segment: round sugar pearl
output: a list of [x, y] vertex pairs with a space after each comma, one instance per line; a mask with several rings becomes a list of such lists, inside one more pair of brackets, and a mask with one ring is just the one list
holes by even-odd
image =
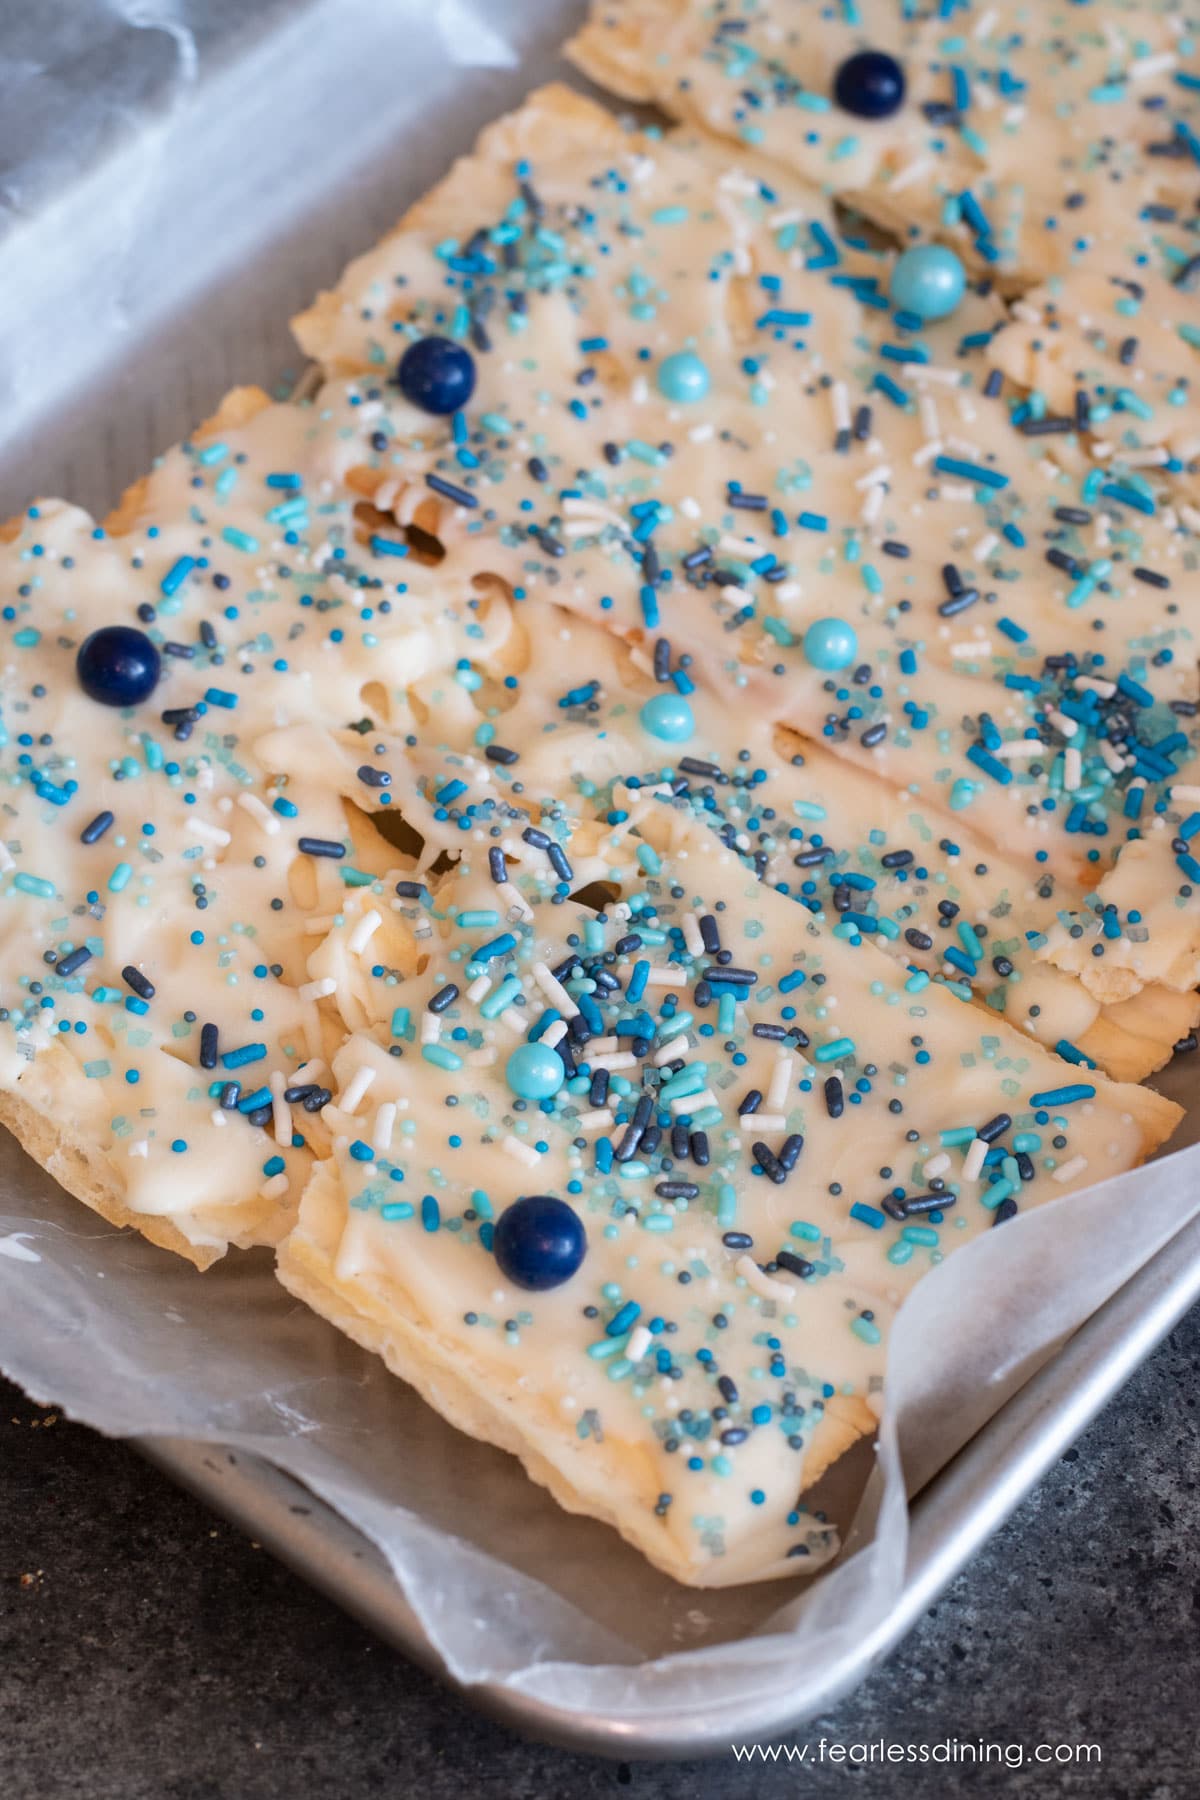
[[475, 387], [476, 371], [473, 356], [464, 346], [437, 335], [431, 335], [414, 341], [405, 351], [398, 365], [396, 381], [404, 397], [423, 411], [435, 415], [449, 415], [461, 409], [470, 399]]
[[652, 697], [643, 704], [639, 715], [642, 726], [652, 736], [663, 741], [675, 743], [684, 741], [691, 737], [695, 728], [694, 717], [690, 706], [683, 696], [673, 692], [663, 692]]
[[811, 665], [823, 671], [836, 671], [848, 666], [857, 655], [858, 645], [855, 630], [847, 621], [834, 617], [818, 619], [806, 629], [803, 641], [804, 654]]
[[701, 400], [709, 393], [710, 377], [708, 368], [699, 356], [688, 350], [668, 356], [659, 364], [656, 379], [660, 393], [669, 401], [688, 404]]
[[892, 271], [890, 293], [894, 308], [925, 320], [941, 319], [952, 313], [962, 300], [966, 283], [963, 265], [954, 251], [940, 244], [927, 244], [910, 248], [899, 256]]
[[506, 1065], [506, 1078], [510, 1087], [519, 1098], [537, 1101], [553, 1097], [563, 1085], [565, 1074], [563, 1062], [553, 1048], [541, 1042], [523, 1043], [511, 1052]]
[[581, 1266], [588, 1246], [582, 1220], [566, 1202], [552, 1195], [523, 1196], [501, 1214], [494, 1227], [493, 1252], [503, 1274], [517, 1286], [537, 1292], [563, 1285]]
[[148, 698], [158, 682], [162, 664], [159, 652], [147, 635], [134, 627], [115, 625], [100, 628], [89, 635], [79, 649], [76, 660], [77, 677], [84, 692], [101, 704], [117, 707], [136, 705]]
[[900, 64], [888, 53], [872, 50], [865, 50], [852, 55], [840, 65], [835, 75], [834, 96], [839, 107], [857, 117], [876, 119], [892, 116], [902, 104], [905, 93], [905, 78]]

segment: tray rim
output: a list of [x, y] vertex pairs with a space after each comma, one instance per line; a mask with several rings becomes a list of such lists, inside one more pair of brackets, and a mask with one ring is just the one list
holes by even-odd
[[624, 1760], [683, 1760], [725, 1754], [733, 1741], [772, 1740], [795, 1730], [855, 1688], [900, 1642], [983, 1544], [1009, 1517], [1057, 1459], [1200, 1298], [1200, 1220], [1197, 1216], [1175, 1234], [1054, 1353], [911, 1502], [908, 1564], [895, 1607], [874, 1631], [824, 1670], [819, 1686], [798, 1704], [771, 1702], [763, 1707], [666, 1713], [653, 1721], [560, 1708], [497, 1682], [465, 1684], [450, 1674], [375, 1544], [301, 1483], [269, 1462], [222, 1445], [178, 1438], [148, 1437], [132, 1440], [146, 1459], [269, 1549], [278, 1558], [389, 1644], [483, 1712], [522, 1734], [564, 1749]]

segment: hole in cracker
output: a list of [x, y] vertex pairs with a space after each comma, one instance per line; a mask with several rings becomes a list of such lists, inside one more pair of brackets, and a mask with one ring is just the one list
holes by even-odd
[[372, 874], [382, 877], [396, 867], [397, 851], [407, 861], [410, 857], [415, 861], [424, 845], [424, 839], [401, 816], [393, 817], [393, 808], [382, 809], [378, 812], [367, 813], [349, 800], [342, 801], [356, 865]]
[[434, 881], [458, 868], [459, 858], [458, 854], [444, 847], [431, 864], [426, 873], [428, 880]]
[[390, 700], [388, 690], [382, 683], [372, 681], [364, 685], [360, 696], [366, 717], [370, 719], [373, 729], [376, 721], [390, 722]]
[[424, 850], [425, 838], [404, 815], [402, 810], [393, 806], [370, 816], [377, 835], [405, 858], [411, 858], [415, 864]]
[[445, 547], [435, 535], [418, 524], [414, 523], [406, 528], [405, 536], [416, 561], [426, 566], [435, 566], [443, 560], [446, 554]]
[[570, 900], [597, 912], [604, 911], [620, 897], [621, 889], [619, 883], [598, 879], [586, 884], [571, 894]]
[[435, 534], [437, 522], [437, 508], [421, 502], [412, 521], [406, 524], [399, 524], [392, 513], [381, 511], [368, 499], [355, 504], [356, 541], [364, 547], [369, 546], [371, 538], [380, 535], [400, 538], [409, 548], [414, 560], [426, 566], [435, 565], [443, 560], [446, 550]]

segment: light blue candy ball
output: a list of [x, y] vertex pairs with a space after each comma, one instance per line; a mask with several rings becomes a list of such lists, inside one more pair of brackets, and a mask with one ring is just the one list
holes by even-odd
[[519, 1098], [536, 1101], [551, 1098], [560, 1090], [565, 1078], [564, 1064], [554, 1049], [540, 1042], [520, 1044], [510, 1055], [506, 1065], [506, 1076], [509, 1086]]
[[686, 699], [677, 693], [663, 692], [646, 701], [640, 711], [640, 720], [643, 727], [652, 737], [668, 742], [682, 742], [691, 737], [695, 727], [692, 711]]
[[805, 632], [803, 643], [804, 653], [810, 664], [823, 671], [834, 671], [842, 669], [854, 661], [858, 651], [856, 631], [848, 622], [838, 618], [829, 617], [815, 621]]
[[667, 357], [659, 365], [656, 378], [660, 393], [668, 400], [679, 403], [692, 403], [701, 400], [708, 394], [711, 382], [709, 370], [699, 356], [688, 350]]
[[893, 305], [898, 310], [913, 314], [924, 320], [940, 319], [952, 313], [962, 300], [966, 283], [964, 268], [959, 258], [950, 248], [937, 244], [927, 244], [908, 249], [899, 256], [892, 271], [890, 290]]

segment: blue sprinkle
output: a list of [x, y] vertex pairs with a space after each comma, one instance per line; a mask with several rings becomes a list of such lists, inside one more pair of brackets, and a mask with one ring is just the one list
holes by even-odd
[[886, 1221], [885, 1214], [881, 1211], [862, 1202], [857, 1202], [850, 1207], [850, 1218], [877, 1230], [882, 1228]]
[[641, 1308], [638, 1303], [631, 1300], [623, 1304], [605, 1328], [607, 1337], [618, 1337], [631, 1328], [640, 1315]]
[[195, 558], [186, 555], [180, 557], [160, 580], [160, 589], [164, 596], [173, 596], [191, 571], [197, 566]]
[[1086, 1084], [1076, 1084], [1030, 1094], [1029, 1105], [1035, 1108], [1052, 1108], [1095, 1097], [1096, 1090], [1094, 1086]]
[[935, 458], [934, 467], [938, 472], [958, 476], [964, 479], [976, 482], [980, 485], [998, 490], [1006, 488], [1010, 478], [1000, 472], [961, 458], [940, 455]]

